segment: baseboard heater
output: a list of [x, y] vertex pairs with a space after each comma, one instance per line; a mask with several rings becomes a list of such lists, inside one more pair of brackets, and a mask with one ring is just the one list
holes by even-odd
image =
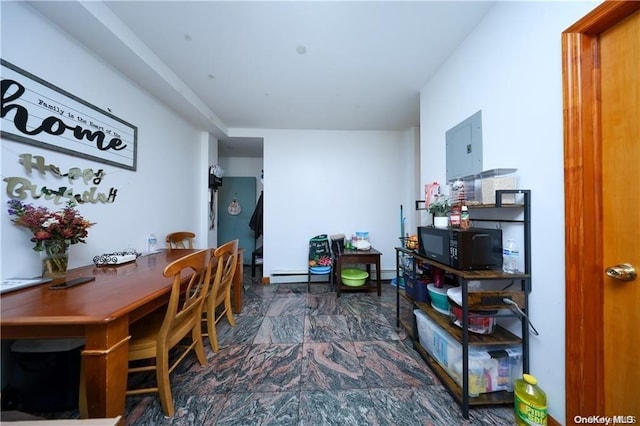
[[288, 271], [285, 270], [281, 271], [275, 271], [271, 273], [271, 276], [275, 277], [280, 276], [305, 276], [309, 273], [306, 271]]

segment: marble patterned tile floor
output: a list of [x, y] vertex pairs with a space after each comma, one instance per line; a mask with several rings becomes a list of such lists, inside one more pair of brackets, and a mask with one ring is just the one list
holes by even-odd
[[464, 419], [458, 406], [412, 347], [404, 332], [395, 327], [395, 289], [386, 282], [381, 298], [374, 293], [344, 293], [338, 299], [328, 284], [314, 283], [309, 294], [304, 283], [262, 285], [245, 270], [244, 309], [236, 317], [236, 326], [231, 328], [225, 319], [218, 326], [220, 349], [216, 354], [205, 344], [208, 366], [201, 367], [193, 355], [188, 358], [172, 373], [171, 382], [176, 410], [173, 418], [164, 418], [157, 395], [132, 396], [127, 398], [125, 420], [127, 425], [296, 425], [302, 426], [339, 425], [401, 425], [513, 425], [513, 408], [508, 406], [471, 409], [469, 419]]

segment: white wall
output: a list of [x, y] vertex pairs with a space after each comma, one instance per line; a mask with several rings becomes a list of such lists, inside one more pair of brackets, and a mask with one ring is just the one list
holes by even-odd
[[504, 168], [518, 168], [519, 188], [532, 189], [532, 292], [530, 296], [531, 319], [540, 333], [539, 337], [531, 336], [530, 369], [547, 393], [550, 413], [556, 420], [563, 422], [565, 417], [564, 298], [563, 119], [562, 98], [561, 32], [596, 6], [597, 2], [498, 2], [481, 22], [421, 91], [421, 178], [423, 183], [434, 181], [445, 182], [445, 132], [478, 110], [482, 110], [483, 140], [483, 169]]
[[[13, 176], [28, 177], [18, 162], [18, 155], [25, 153], [44, 156], [47, 161], [65, 170], [74, 167], [104, 169], [107, 173], [98, 189], [118, 188], [118, 196], [113, 204], [82, 204], [77, 209], [88, 219], [97, 224], [89, 230], [88, 243], [71, 246], [70, 267], [90, 264], [94, 255], [121, 250], [131, 247], [143, 252], [149, 234], [154, 233], [161, 242], [168, 232], [175, 230], [192, 230], [198, 234], [198, 246], [207, 246], [207, 215], [206, 166], [209, 162], [207, 145], [216, 144], [206, 133], [196, 129], [118, 73], [22, 2], [2, 2], [2, 58], [100, 108], [107, 110], [138, 128], [137, 172], [130, 171], [3, 139], [1, 161], [3, 178]], [[35, 276], [41, 273], [38, 254], [32, 250], [31, 236], [27, 231], [12, 224], [6, 211], [7, 185], [3, 182], [0, 224], [2, 251], [2, 277], [21, 276]], [[64, 180], [49, 176], [31, 175], [30, 179], [40, 187], [44, 185], [56, 187], [64, 184]], [[28, 198], [25, 202], [57, 209], [51, 202]], [[79, 184], [74, 189], [81, 192], [88, 188]], [[25, 37], [25, 28], [29, 28], [29, 37]]]
[[[395, 246], [399, 245], [400, 220], [399, 209], [401, 204], [407, 205], [413, 203], [416, 191], [414, 183], [417, 179], [416, 158], [418, 133], [416, 129], [399, 132], [284, 130], [244, 130], [242, 136], [264, 136], [264, 276], [284, 271], [307, 272], [308, 242], [314, 235], [342, 233], [349, 236], [357, 231], [370, 231], [372, 245], [383, 253], [381, 261], [382, 269], [395, 272]], [[299, 281], [300, 277], [289, 279], [282, 277], [271, 277], [272, 282]], [[414, 218], [409, 217], [407, 229], [414, 227]]]

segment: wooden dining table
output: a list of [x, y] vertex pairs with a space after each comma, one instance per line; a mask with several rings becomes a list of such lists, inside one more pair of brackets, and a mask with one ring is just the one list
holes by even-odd
[[[0, 338], [5, 339], [30, 339], [84, 337], [85, 345], [82, 355], [82, 366], [86, 384], [87, 414], [89, 418], [100, 418], [113, 417], [124, 414], [128, 361], [129, 325], [168, 302], [172, 280], [163, 276], [164, 268], [173, 261], [198, 250], [194, 249], [175, 249], [137, 257], [135, 262], [114, 266], [85, 266], [67, 271], [66, 280], [82, 277], [95, 277], [94, 281], [61, 290], [53, 290], [48, 287], [64, 279], [0, 295]], [[243, 258], [240, 252], [232, 289], [233, 299], [233, 311], [238, 314], [242, 308]]]

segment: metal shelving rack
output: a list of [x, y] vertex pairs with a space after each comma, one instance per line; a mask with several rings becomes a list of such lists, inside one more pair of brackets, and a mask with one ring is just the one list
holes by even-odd
[[[468, 209], [490, 209], [513, 208], [523, 209], [523, 220], [485, 219], [492, 222], [510, 222], [522, 224], [524, 237], [524, 272], [520, 274], [506, 274], [501, 271], [485, 270], [467, 271], [457, 270], [421, 256], [416, 251], [396, 246], [396, 278], [397, 282], [396, 293], [396, 326], [404, 328], [413, 341], [414, 347], [442, 382], [454, 399], [460, 404], [464, 418], [468, 418], [470, 406], [482, 405], [513, 404], [513, 392], [502, 391], [481, 394], [477, 397], [469, 397], [468, 364], [469, 346], [484, 345], [520, 344], [522, 348], [522, 366], [525, 373], [529, 371], [529, 331], [527, 318], [517, 315], [521, 322], [521, 338], [498, 326], [492, 335], [471, 334], [468, 329], [470, 310], [493, 310], [511, 307], [502, 301], [505, 296], [517, 303], [525, 314], [529, 313], [528, 296], [531, 290], [531, 253], [530, 190], [496, 190], [496, 205], [471, 205]], [[415, 302], [400, 286], [400, 279], [405, 273], [403, 258], [411, 257], [414, 277], [417, 263], [423, 263], [435, 266], [457, 277], [462, 288], [462, 328], [455, 326], [445, 317], [433, 309], [429, 303]], [[423, 312], [462, 345], [462, 387], [458, 384], [436, 360], [420, 345], [415, 316], [409, 321], [400, 317], [400, 306], [402, 298]], [[509, 291], [490, 291], [474, 293], [473, 300], [469, 300], [468, 282], [473, 280], [510, 280], [520, 282], [520, 289]], [[524, 198], [521, 204], [502, 204], [503, 194], [520, 194]], [[486, 221], [483, 219], [471, 219], [475, 221]]]

